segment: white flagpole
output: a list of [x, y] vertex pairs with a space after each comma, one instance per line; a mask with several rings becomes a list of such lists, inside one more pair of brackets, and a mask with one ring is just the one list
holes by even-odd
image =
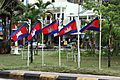
[[[42, 60], [42, 66], [44, 66], [44, 48], [43, 47], [44, 39], [43, 35], [44, 36], [42, 32], [42, 57], [41, 62]], [[37, 19], [39, 20], [41, 24], [41, 28], [43, 28], [44, 24], [44, 23], [43, 19]]]
[[59, 37], [59, 66], [61, 66], [61, 53], [60, 48], [61, 50], [60, 39], [60, 35]]
[[79, 44], [80, 46], [80, 42], [79, 37], [80, 39], [79, 32], [80, 28], [78, 27], [80, 27], [79, 20], [79, 16], [80, 8], [80, 4], [79, 6], [80, 1], [79, 0], [78, 7], [78, 22], [77, 26], [78, 32], [78, 43], [77, 41], [78, 47], [78, 68], [80, 68], [80, 48]]
[[[27, 61], [27, 65], [29, 68], [29, 60], [30, 62], [29, 58], [30, 54], [29, 56], [30, 52], [30, 43], [28, 41], [28, 48]], [[31, 21], [32, 20], [28, 19], [29, 31], [30, 34], [31, 26]]]
[[79, 30], [78, 33], [78, 43], [77, 41], [78, 45], [78, 68], [80, 68], [80, 45], [79, 47], [80, 42], [79, 37], [80, 39], [79, 34]]
[[[44, 48], [43, 47], [44, 41], [43, 32], [42, 35], [42, 66], [44, 66]], [[39, 20], [41, 24], [41, 28], [43, 28], [44, 24], [44, 23], [43, 19], [37, 19]]]
[[[61, 49], [60, 51], [61, 47], [61, 43], [60, 36], [59, 37], [59, 66], [61, 66]], [[62, 5], [60, 8], [60, 17], [59, 21], [60, 19], [59, 24], [59, 32], [61, 27], [62, 27], [62, 22], [61, 24], [62, 20]]]
[[[101, 16], [102, 15], [100, 10], [100, 29], [99, 42], [99, 71], [101, 68], [101, 27], [102, 23]], [[101, 0], [100, 5], [101, 7], [102, 2]]]

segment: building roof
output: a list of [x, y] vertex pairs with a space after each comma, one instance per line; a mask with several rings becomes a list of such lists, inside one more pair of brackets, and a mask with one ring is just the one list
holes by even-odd
[[91, 16], [89, 15], [94, 15], [96, 14], [92, 11], [94, 10], [84, 10], [80, 12], [80, 16], [89, 16], [87, 15]]
[[68, 15], [72, 14], [73, 15], [78, 15], [76, 14], [78, 10], [78, 5], [73, 3], [67, 2], [68, 1], [64, 2], [55, 2], [47, 6], [47, 10], [48, 8], [50, 10], [51, 8], [51, 12], [53, 9], [53, 12], [60, 12], [60, 11], [61, 6], [63, 10], [64, 8], [65, 13]]
[[[64, 8], [65, 10], [65, 14], [66, 12], [67, 16], [77, 16], [78, 14], [78, 4], [71, 3], [66, 1], [67, 2], [55, 2], [47, 6], [47, 9], [52, 11], [52, 9], [55, 14], [55, 8], [56, 9], [58, 9], [56, 11], [59, 12], [60, 12], [60, 7]], [[94, 10], [85, 10], [81, 5], [80, 7], [80, 11], [79, 9], [80, 13], [79, 11], [80, 15], [81, 16], [94, 15], [96, 14], [92, 11]]]

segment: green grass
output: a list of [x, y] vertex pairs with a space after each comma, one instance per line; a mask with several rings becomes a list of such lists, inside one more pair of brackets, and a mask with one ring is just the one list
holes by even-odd
[[[107, 66], [107, 56], [102, 56], [102, 70], [99, 70], [98, 67], [98, 55], [93, 55], [91, 56], [84, 53], [81, 53], [81, 67], [79, 70], [77, 67], [77, 61], [75, 62], [72, 57], [73, 57], [73, 53], [70, 51], [61, 51], [61, 66], [59, 66], [58, 61], [58, 53], [57, 49], [56, 51], [44, 51], [44, 66], [42, 66], [42, 60], [41, 51], [39, 51], [39, 55], [35, 55], [35, 58], [32, 64], [31, 62], [29, 67], [27, 67], [27, 51], [24, 51], [24, 56], [23, 60], [21, 55], [17, 55], [9, 54], [0, 55], [0, 70], [17, 69], [22, 70], [26, 70], [43, 71], [58, 72], [62, 72], [79, 73], [90, 74], [94, 74], [109, 75], [120, 76], [120, 56], [113, 56], [111, 60], [111, 66], [109, 69]], [[68, 53], [68, 60], [67, 62], [66, 53]]]

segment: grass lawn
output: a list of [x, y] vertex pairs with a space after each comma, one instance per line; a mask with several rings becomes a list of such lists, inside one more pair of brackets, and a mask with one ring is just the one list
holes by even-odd
[[[12, 69], [27, 70], [42, 71], [59, 72], [67, 72], [76, 73], [93, 74], [98, 74], [109, 75], [120, 76], [120, 56], [113, 56], [111, 59], [111, 66], [109, 69], [107, 66], [107, 56], [102, 56], [102, 70], [99, 70], [98, 67], [98, 57], [96, 54], [95, 56], [85, 55], [85, 53], [81, 53], [81, 67], [79, 70], [77, 67], [77, 60], [78, 59], [73, 58], [73, 54], [72, 51], [61, 51], [61, 66], [59, 66], [58, 61], [58, 51], [57, 50], [53, 51], [44, 51], [44, 66], [42, 66], [42, 60], [41, 51], [39, 51], [39, 54], [34, 56], [34, 60], [32, 64], [31, 62], [29, 67], [27, 67], [27, 51], [24, 51], [24, 57], [20, 56], [22, 55], [18, 55], [8, 54], [0, 55], [0, 70], [8, 70]], [[74, 53], [77, 54], [77, 52]], [[66, 55], [67, 53], [68, 55], [68, 56]], [[77, 56], [75, 57], [77, 58]]]

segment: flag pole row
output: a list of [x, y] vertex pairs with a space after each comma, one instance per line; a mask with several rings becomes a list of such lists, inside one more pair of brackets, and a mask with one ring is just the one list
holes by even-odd
[[[78, 43], [80, 42], [79, 39], [79, 35], [80, 31], [81, 33], [87, 30], [91, 30], [98, 31], [99, 33], [100, 29], [99, 24], [99, 20], [97, 16], [96, 18], [85, 26], [83, 28], [79, 29], [79, 28], [81, 26], [76, 24], [76, 20], [74, 19], [71, 21], [61, 29], [59, 29], [63, 26], [61, 24], [60, 26], [61, 20], [58, 21], [58, 20], [53, 21], [53, 22], [48, 25], [44, 27], [42, 26], [44, 26], [41, 20], [37, 20], [33, 27], [31, 29], [31, 20], [27, 20], [29, 21], [26, 23], [25, 23], [14, 32], [10, 35], [11, 39], [15, 41], [13, 42], [15, 42], [22, 39], [23, 38], [27, 37], [27, 39], [26, 43], [28, 43], [28, 55], [27, 62], [27, 66], [29, 66], [30, 47], [30, 43], [28, 42], [31, 42], [35, 35], [37, 35], [42, 32], [42, 45], [43, 43], [43, 39], [44, 41], [43, 34], [44, 34], [49, 36], [57, 33], [57, 36], [59, 36], [59, 66], [61, 66], [61, 61], [60, 46], [60, 37], [67, 34], [76, 33], [77, 31], [78, 35]], [[78, 68], [80, 68], [80, 52], [78, 47]], [[44, 57], [43, 46], [42, 49], [42, 67], [44, 64]], [[27, 30], [27, 26], [29, 26], [29, 31]], [[59, 21], [59, 26], [58, 24]], [[61, 10], [62, 12], [62, 9]], [[79, 45], [78, 46], [79, 48]]]

